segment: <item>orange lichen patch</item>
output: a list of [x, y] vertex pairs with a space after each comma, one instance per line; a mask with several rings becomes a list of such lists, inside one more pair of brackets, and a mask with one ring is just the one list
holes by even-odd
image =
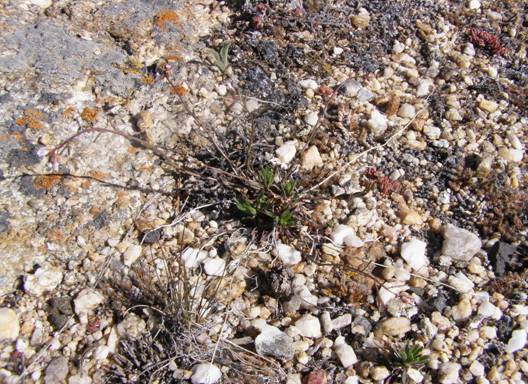
[[169, 9], [165, 9], [160, 11], [155, 15], [154, 19], [154, 23], [160, 30], [164, 31], [167, 23], [170, 24], [174, 25], [179, 23], [179, 18], [178, 14], [174, 11]]
[[98, 114], [98, 110], [95, 108], [85, 107], [81, 113], [81, 115], [80, 115], [83, 120], [87, 122], [92, 123], [96, 120]]
[[145, 75], [143, 75], [141, 79], [141, 82], [146, 85], [150, 85], [154, 83], [155, 81], [155, 77], [153, 75], [149, 74]]
[[102, 209], [98, 206], [92, 206], [89, 210], [89, 214], [92, 214], [90, 215], [95, 216], [100, 213]]
[[124, 208], [129, 205], [130, 201], [130, 199], [129, 194], [125, 191], [119, 191], [116, 193], [116, 197], [115, 206], [118, 208]]
[[56, 185], [61, 182], [61, 177], [58, 175], [44, 175], [42, 176], [38, 176], [34, 179], [33, 184], [36, 189], [42, 189], [47, 190], [51, 189], [54, 185]]
[[92, 182], [92, 181], [88, 179], [84, 179], [86, 180], [83, 180], [80, 186], [82, 187], [80, 188], [87, 189], [91, 186]]
[[188, 90], [185, 86], [181, 85], [177, 85], [171, 88], [171, 93], [175, 94], [179, 96], [184, 96], [188, 91]]
[[94, 170], [93, 170], [89, 172], [88, 173], [89, 176], [99, 180], [104, 180], [108, 178], [109, 176], [108, 174], [100, 171]]
[[16, 119], [16, 124], [22, 126], [27, 126], [28, 128], [36, 130], [44, 128], [43, 120], [46, 120], [47, 116], [42, 112], [36, 109], [28, 109], [24, 111], [22, 116]]
[[62, 114], [61, 114], [63, 118], [67, 119], [71, 119], [73, 117], [75, 112], [75, 108], [71, 106], [68, 106], [63, 110]]

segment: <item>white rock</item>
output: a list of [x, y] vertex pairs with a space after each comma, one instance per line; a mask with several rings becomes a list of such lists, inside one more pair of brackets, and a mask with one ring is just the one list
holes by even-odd
[[249, 113], [253, 112], [259, 108], [260, 107], [260, 103], [256, 100], [251, 98], [247, 100], [245, 104], [246, 108]]
[[461, 272], [459, 272], [455, 275], [453, 275], [448, 278], [448, 284], [452, 286], [462, 293], [468, 293], [472, 291], [474, 287], [474, 283], [465, 275]]
[[92, 379], [88, 376], [86, 375], [76, 374], [78, 375], [70, 376], [70, 378], [68, 380], [68, 384], [90, 384], [92, 383]]
[[508, 353], [513, 353], [521, 349], [523, 349], [526, 343], [527, 339], [527, 331], [524, 329], [517, 329], [512, 332], [512, 335], [508, 342], [504, 350]]
[[419, 82], [416, 93], [417, 98], [418, 97], [424, 97], [428, 95], [433, 84], [433, 82], [429, 79], [424, 79]]
[[390, 372], [386, 367], [382, 366], [374, 366], [376, 367], [372, 367], [370, 371], [370, 375], [373, 380], [377, 382], [383, 382], [389, 377], [391, 373]]
[[352, 79], [347, 79], [340, 87], [343, 91], [344, 95], [348, 97], [355, 97], [358, 93], [359, 91], [362, 87], [360, 83], [359, 82]]
[[374, 135], [375, 136], [381, 136], [386, 130], [388, 126], [386, 116], [380, 113], [378, 110], [374, 109], [371, 113], [370, 118], [367, 123], [368, 126]]
[[406, 373], [407, 377], [408, 377], [416, 383], [420, 383], [423, 381], [424, 377], [419, 370], [418, 370], [414, 368], [408, 368], [406, 371]]
[[338, 317], [332, 320], [332, 328], [337, 330], [345, 327], [351, 324], [352, 322], [352, 315], [350, 314], [345, 314], [343, 315]]
[[334, 345], [334, 350], [340, 361], [342, 365], [345, 369], [355, 364], [358, 360], [356, 355], [352, 347], [346, 343], [345, 339], [342, 335], [336, 338]]
[[415, 238], [411, 238], [411, 240], [402, 244], [401, 249], [401, 257], [406, 261], [409, 266], [416, 271], [418, 271], [422, 268], [428, 265], [429, 261], [426, 255], [426, 248], [427, 244], [425, 242]]
[[344, 48], [338, 47], [334, 47], [333, 50], [333, 56], [338, 56], [342, 54], [344, 50], [342, 49]]
[[286, 265], [295, 265], [302, 261], [301, 253], [294, 248], [288, 245], [279, 242], [276, 244], [275, 251], [275, 255]]
[[468, 261], [482, 248], [482, 243], [479, 237], [473, 233], [461, 228], [459, 228], [449, 223], [444, 230], [444, 238], [442, 250], [442, 255], [457, 260], [464, 261]]
[[320, 319], [324, 332], [326, 335], [332, 332], [333, 330], [333, 326], [331, 317], [328, 311], [324, 311], [321, 315]]
[[474, 377], [479, 377], [484, 376], [485, 372], [485, 367], [479, 361], [475, 360], [474, 360], [471, 365], [470, 364], [469, 370]]
[[461, 368], [460, 364], [449, 362], [445, 362], [447, 363], [442, 364], [440, 368], [440, 384], [459, 384], [459, 372]]
[[203, 263], [204, 270], [207, 275], [212, 276], [223, 276], [225, 270], [226, 264], [226, 263], [222, 258], [216, 257], [214, 258], [207, 258]]
[[481, 4], [480, 0], [470, 0], [468, 6], [470, 10], [476, 10], [480, 9], [481, 5]]
[[350, 247], [360, 247], [364, 245], [364, 242], [356, 236], [355, 231], [353, 228], [346, 225], [337, 225], [334, 229], [332, 233], [331, 237], [335, 244], [340, 246], [344, 244]]
[[399, 116], [403, 118], [413, 118], [415, 115], [416, 114], [416, 110], [414, 106], [410, 104], [406, 103], [403, 103], [399, 108], [398, 112], [398, 116]]
[[286, 383], [287, 384], [302, 384], [301, 375], [299, 374], [290, 374], [287, 376]]
[[433, 126], [427, 125], [423, 127], [423, 132], [429, 139], [434, 140], [438, 140], [441, 136], [442, 131], [441, 130], [440, 128]]
[[181, 256], [181, 260], [182, 260], [186, 268], [192, 269], [196, 267], [208, 257], [208, 253], [203, 250], [192, 248], [188, 248], [183, 251]]
[[392, 50], [393, 53], [398, 54], [402, 53], [405, 49], [405, 45], [399, 41], [397, 39], [394, 43]]
[[192, 384], [214, 384], [220, 381], [222, 374], [220, 370], [217, 366], [210, 363], [202, 363], [193, 367], [192, 372], [191, 380]]
[[466, 320], [471, 316], [472, 312], [472, 306], [470, 301], [466, 298], [462, 298], [459, 302], [459, 303], [452, 307], [452, 311], [451, 312], [452, 318], [456, 321], [462, 321]]
[[74, 300], [74, 306], [75, 312], [78, 316], [82, 316], [88, 314], [96, 308], [100, 304], [104, 301], [104, 297], [100, 293], [93, 289], [89, 288], [85, 288], [80, 292]]
[[318, 113], [313, 111], [309, 111], [304, 117], [304, 122], [311, 126], [315, 126], [317, 124], [318, 120]]
[[311, 89], [315, 91], [318, 89], [318, 84], [315, 80], [311, 79], [304, 79], [306, 80], [301, 80], [299, 83], [300, 86], [305, 89]]
[[381, 287], [378, 292], [378, 297], [380, 301], [384, 305], [388, 305], [390, 301], [394, 299], [400, 292], [406, 291], [410, 287], [398, 281], [393, 282], [385, 282]]
[[117, 332], [120, 337], [136, 339], [146, 332], [146, 322], [142, 319], [133, 313], [129, 313], [117, 326]]
[[130, 267], [140, 256], [142, 251], [142, 246], [133, 244], [129, 246], [123, 255], [123, 262], [125, 265]]
[[319, 319], [309, 314], [306, 314], [295, 322], [295, 326], [299, 331], [302, 336], [309, 338], [320, 338], [322, 335], [321, 331], [321, 327]]
[[49, 268], [50, 269], [42, 268], [38, 268], [33, 275], [28, 276], [25, 281], [24, 286], [25, 291], [32, 295], [37, 296], [41, 296], [44, 292], [48, 292], [52, 291], [59, 285], [62, 280], [63, 276], [62, 271], [57, 269]]
[[20, 329], [18, 316], [14, 310], [10, 308], [0, 308], [0, 340], [16, 340], [19, 334]]
[[105, 345], [100, 345], [102, 346], [98, 346], [94, 351], [94, 359], [100, 362], [106, 360], [110, 352], [109, 348]]
[[357, 96], [358, 101], [363, 102], [369, 101], [373, 99], [375, 96], [375, 94], [373, 92], [366, 88], [363, 87], [358, 91]]
[[475, 50], [474, 45], [468, 42], [468, 44], [467, 42], [464, 49], [464, 53], [469, 56], [475, 56], [476, 51]]
[[310, 171], [314, 168], [316, 167], [320, 167], [323, 165], [323, 161], [321, 157], [317, 147], [313, 145], [304, 153], [302, 157], [301, 168], [305, 170]]
[[345, 379], [344, 384], [359, 384], [359, 380], [358, 376], [348, 376], [346, 380]]
[[221, 96], [225, 96], [227, 93], [227, 87], [225, 85], [221, 84], [216, 87], [216, 92]]
[[271, 356], [279, 359], [290, 360], [293, 358], [293, 340], [285, 333], [273, 326], [266, 325], [261, 329], [261, 333], [255, 338], [255, 349], [258, 354], [262, 356]]
[[276, 153], [278, 157], [279, 162], [283, 164], [288, 164], [295, 157], [296, 151], [296, 142], [294, 141], [288, 141], [285, 143], [276, 150]]
[[522, 161], [524, 154], [524, 150], [520, 149], [501, 147], [498, 152], [499, 156], [505, 160], [509, 162], [513, 162], [517, 163]]
[[52, 0], [29, 0], [28, 2], [31, 4], [38, 6], [44, 9], [50, 7], [52, 4]]
[[405, 317], [393, 317], [388, 319], [387, 319], [378, 324], [377, 329], [379, 333], [383, 335], [403, 337], [406, 333], [411, 330], [411, 324], [409, 319]]
[[502, 311], [496, 306], [492, 304], [488, 301], [484, 301], [479, 307], [478, 312], [478, 314], [482, 316], [483, 318], [487, 318], [491, 317], [495, 320], [499, 320], [502, 316]]

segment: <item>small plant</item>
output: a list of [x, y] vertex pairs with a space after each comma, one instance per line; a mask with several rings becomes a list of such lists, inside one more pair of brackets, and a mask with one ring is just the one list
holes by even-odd
[[213, 49], [207, 49], [210, 56], [211, 61], [223, 74], [229, 66], [228, 56], [229, 54], [230, 43], [226, 43], [217, 51]]
[[408, 341], [403, 348], [393, 351], [391, 360], [393, 365], [397, 367], [402, 367], [406, 368], [413, 367], [419, 367], [426, 364], [428, 360], [428, 357], [422, 354], [423, 350], [423, 347], [417, 344], [410, 344]]
[[276, 226], [285, 228], [294, 226], [296, 221], [291, 202], [293, 196], [295, 191], [296, 184], [294, 180], [288, 179], [279, 184], [275, 182], [276, 176], [275, 171], [269, 167], [263, 167], [256, 173], [255, 182], [260, 186], [260, 190], [254, 191], [254, 195], [241, 198], [235, 200], [235, 205], [238, 211], [244, 216], [243, 220], [250, 221], [257, 226], [262, 227], [267, 227]]

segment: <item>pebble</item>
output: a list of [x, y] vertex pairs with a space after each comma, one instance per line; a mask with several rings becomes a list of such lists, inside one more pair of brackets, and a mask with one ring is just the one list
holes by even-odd
[[208, 257], [208, 253], [203, 250], [192, 248], [186, 248], [183, 252], [181, 256], [181, 260], [182, 260], [186, 268], [192, 269], [195, 268]]
[[492, 304], [488, 301], [484, 301], [479, 307], [478, 312], [478, 314], [482, 316], [484, 318], [491, 318], [495, 320], [499, 320], [502, 316], [502, 311], [496, 306]]
[[316, 91], [318, 88], [318, 84], [315, 80], [311, 79], [304, 79], [306, 80], [301, 80], [299, 83], [300, 86], [305, 89], [310, 89], [314, 91]]
[[220, 381], [222, 374], [220, 370], [216, 365], [209, 363], [202, 363], [193, 367], [192, 372], [191, 380], [192, 384], [214, 384]]
[[386, 130], [388, 127], [387, 119], [385, 115], [376, 110], [373, 110], [367, 123], [368, 127], [369, 127], [373, 134], [373, 135], [377, 137], [382, 135]]
[[80, 317], [85, 316], [91, 312], [100, 304], [104, 301], [104, 297], [100, 293], [93, 289], [89, 288], [85, 288], [80, 292], [74, 300], [74, 309], [76, 314]]
[[306, 314], [299, 319], [295, 322], [295, 326], [299, 331], [302, 336], [309, 338], [320, 338], [322, 335], [321, 329], [321, 325], [319, 319], [309, 314]]
[[485, 372], [485, 367], [479, 361], [475, 360], [474, 360], [471, 365], [470, 364], [469, 370], [474, 377], [479, 377], [484, 376]]
[[0, 308], [0, 340], [16, 340], [19, 334], [20, 326], [18, 317], [16, 313], [12, 308]]
[[481, 5], [481, 4], [480, 0], [470, 0], [468, 6], [469, 9], [472, 10], [476, 10], [480, 9]]
[[43, 9], [50, 7], [52, 4], [52, 0], [29, 0], [29, 3], [40, 7]]
[[405, 317], [394, 317], [387, 319], [378, 324], [377, 329], [379, 335], [386, 335], [398, 337], [403, 337], [406, 333], [410, 331], [411, 327], [411, 324], [409, 319]]
[[408, 368], [405, 373], [406, 373], [407, 377], [414, 381], [416, 383], [420, 383], [423, 381], [424, 377], [422, 373], [417, 369], [413, 368]]
[[457, 274], [453, 275], [448, 278], [448, 284], [452, 286], [460, 292], [463, 293], [468, 293], [472, 291], [474, 287], [474, 283], [465, 275], [461, 272], [457, 272]]
[[41, 296], [45, 292], [49, 292], [54, 290], [61, 282], [63, 277], [63, 273], [59, 269], [45, 268], [38, 268], [33, 275], [28, 276], [25, 281], [24, 286], [25, 291], [32, 295], [37, 296]]
[[484, 99], [480, 100], [478, 105], [481, 110], [491, 113], [496, 111], [498, 109], [499, 105], [495, 102]]
[[335, 331], [336, 330], [346, 327], [352, 323], [352, 315], [350, 314], [345, 314], [343, 315], [338, 317], [332, 320], [332, 327]]
[[524, 154], [524, 150], [520, 149], [501, 147], [498, 151], [499, 156], [503, 159], [509, 162], [517, 163], [522, 161]]
[[429, 79], [422, 79], [418, 85], [416, 93], [417, 98], [418, 97], [424, 97], [428, 95], [433, 84], [433, 82]]
[[426, 255], [426, 248], [427, 244], [425, 242], [415, 238], [412, 238], [411, 240], [402, 244], [401, 249], [401, 256], [413, 270], [418, 271], [427, 265], [428, 265], [429, 261]]
[[466, 298], [462, 298], [457, 305], [453, 306], [451, 314], [454, 321], [462, 321], [466, 320], [471, 316], [472, 312], [472, 308], [470, 300]]
[[369, 12], [365, 9], [361, 7], [358, 14], [356, 15], [351, 16], [351, 21], [354, 27], [358, 29], [363, 29], [367, 27], [369, 27], [368, 26], [370, 22], [370, 16]]
[[260, 107], [260, 103], [257, 100], [250, 98], [245, 103], [246, 108], [249, 113], [251, 113], [255, 111]]
[[400, 105], [398, 112], [398, 116], [402, 117], [403, 118], [412, 118], [416, 115], [416, 110], [414, 106], [410, 104], [406, 103]]
[[468, 261], [481, 249], [482, 243], [479, 237], [470, 231], [457, 227], [451, 224], [447, 224], [444, 231], [444, 238], [442, 250], [442, 255], [455, 260]]
[[275, 255], [282, 261], [284, 265], [295, 265], [301, 262], [302, 258], [301, 253], [294, 248], [288, 245], [279, 242], [276, 244], [275, 251]]
[[344, 244], [344, 245], [357, 248], [363, 246], [364, 242], [356, 236], [355, 230], [351, 227], [346, 225], [337, 225], [334, 229], [331, 236], [332, 239], [335, 244], [340, 246]]
[[142, 246], [133, 244], [129, 246], [123, 255], [123, 262], [126, 266], [130, 267], [140, 256], [142, 251]]
[[45, 384], [55, 384], [59, 383], [64, 382], [67, 376], [69, 369], [68, 365], [68, 361], [65, 357], [61, 356], [53, 359], [48, 365], [45, 371], [45, 376], [44, 380]]
[[286, 360], [291, 360], [293, 357], [293, 352], [292, 339], [285, 333], [273, 326], [265, 325], [261, 332], [255, 339], [255, 349], [258, 354], [262, 356], [271, 356], [275, 358]]
[[508, 353], [513, 353], [519, 350], [523, 349], [527, 341], [527, 331], [524, 329], [518, 329], [513, 331], [511, 337], [508, 342], [504, 350]]
[[372, 367], [369, 373], [370, 373], [370, 377], [374, 380], [379, 382], [383, 382], [386, 379], [392, 374], [390, 372], [386, 367], [382, 366], [374, 366], [376, 367]]
[[68, 380], [68, 384], [90, 384], [92, 383], [92, 379], [88, 376], [80, 375], [73, 375], [75, 376], [70, 376], [70, 378]]
[[358, 92], [356, 96], [359, 102], [364, 102], [372, 100], [375, 96], [375, 94], [368, 89], [362, 87]]
[[279, 162], [282, 164], [287, 164], [292, 161], [295, 156], [296, 152], [296, 142], [294, 141], [287, 141], [287, 142], [280, 146], [276, 151], [276, 153], [278, 157]]
[[203, 263], [204, 270], [207, 275], [212, 276], [223, 276], [225, 271], [226, 265], [226, 261], [219, 257], [214, 257], [216, 258], [207, 258]]
[[460, 364], [451, 362], [446, 362], [441, 365], [440, 370], [440, 384], [459, 384], [459, 372], [461, 368]]
[[120, 337], [127, 338], [136, 339], [144, 333], [146, 329], [146, 322], [142, 319], [133, 313], [129, 313], [117, 326], [117, 332]]
[[315, 126], [317, 124], [319, 117], [318, 118], [318, 113], [313, 111], [309, 111], [309, 112], [305, 114], [304, 119], [305, 123], [306, 123], [311, 126]]
[[357, 81], [352, 79], [347, 79], [340, 87], [345, 96], [350, 97], [355, 97], [362, 88], [361, 84]]
[[216, 87], [216, 92], [221, 96], [225, 96], [227, 93], [227, 87], [223, 84], [221, 84]]
[[321, 167], [323, 165], [323, 161], [321, 157], [317, 147], [313, 145], [303, 154], [301, 164], [301, 168], [307, 171], [311, 171], [313, 169], [317, 167]]
[[339, 359], [342, 365], [345, 369], [350, 367], [355, 364], [358, 360], [356, 355], [352, 347], [346, 343], [345, 339], [342, 335], [336, 338], [334, 345], [334, 350]]

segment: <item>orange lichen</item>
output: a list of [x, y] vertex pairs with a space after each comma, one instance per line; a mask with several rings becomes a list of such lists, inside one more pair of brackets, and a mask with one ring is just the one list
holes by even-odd
[[71, 106], [69, 106], [65, 108], [62, 113], [62, 117], [66, 119], [69, 119], [73, 117], [75, 112], [75, 108]]
[[141, 79], [142, 83], [146, 85], [150, 85], [154, 83], [155, 81], [155, 77], [151, 74], [146, 74], [148, 75], [143, 75]]
[[174, 11], [169, 9], [165, 9], [160, 11], [155, 15], [154, 19], [154, 23], [160, 30], [164, 31], [166, 28], [166, 24], [170, 24], [174, 25], [179, 23], [179, 18], [178, 14]]
[[43, 175], [41, 176], [37, 176], [34, 180], [33, 184], [36, 189], [42, 189], [47, 190], [51, 189], [54, 185], [56, 185], [60, 182], [61, 178], [59, 175]]
[[97, 109], [95, 108], [85, 107], [81, 113], [81, 115], [80, 115], [83, 120], [87, 122], [92, 123], [96, 120], [98, 113]]
[[93, 178], [100, 180], [104, 180], [108, 178], [109, 175], [106, 173], [100, 171], [94, 170], [88, 172], [88, 175]]
[[179, 96], [183, 96], [188, 92], [187, 88], [182, 85], [177, 85], [171, 88], [171, 93], [175, 94]]
[[42, 112], [36, 109], [28, 109], [24, 111], [22, 116], [16, 119], [16, 124], [22, 126], [26, 126], [31, 129], [37, 130], [44, 127], [43, 120], [46, 120], [46, 115]]

